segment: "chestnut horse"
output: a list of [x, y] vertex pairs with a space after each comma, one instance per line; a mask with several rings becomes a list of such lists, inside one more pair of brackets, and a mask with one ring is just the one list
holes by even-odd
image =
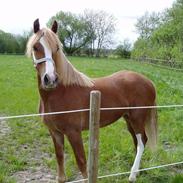
[[[62, 49], [62, 45], [56, 34], [58, 28], [58, 24], [55, 20], [51, 29], [45, 28], [41, 29], [38, 18], [34, 23], [33, 28], [34, 32], [27, 45], [27, 54], [33, 58], [33, 62], [37, 72], [38, 85], [40, 96], [40, 113], [44, 113], [69, 110], [82, 109], [89, 108], [89, 102], [90, 92], [93, 90], [99, 90], [101, 93], [101, 107], [105, 108], [112, 107], [150, 106], [156, 105], [156, 92], [152, 82], [142, 75], [131, 71], [120, 71], [109, 76], [96, 79], [91, 79], [76, 69], [69, 61], [64, 54]], [[47, 115], [42, 118], [48, 128], [54, 143], [55, 150], [58, 166], [58, 183], [64, 183], [66, 180], [64, 169], [64, 136], [67, 137], [73, 149], [78, 167], [83, 177], [87, 179], [87, 167], [81, 132], [89, 129], [89, 112], [78, 112], [59, 115]], [[122, 117], [126, 120], [129, 132], [131, 133], [136, 149], [136, 155], [129, 179], [132, 183], [136, 180], [137, 172], [139, 169], [141, 159], [147, 139], [152, 148], [156, 145], [157, 130], [156, 119], [156, 109], [134, 109], [132, 110], [119, 110], [101, 111], [100, 123], [100, 127], [104, 127], [116, 121]], [[116, 134], [116, 138], [118, 138], [118, 134]]]

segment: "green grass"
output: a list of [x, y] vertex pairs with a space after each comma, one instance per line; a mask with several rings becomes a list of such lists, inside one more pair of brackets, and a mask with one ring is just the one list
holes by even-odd
[[[47, 130], [37, 117], [31, 118], [14, 119], [6, 121], [12, 130], [5, 136], [0, 136], [0, 183], [14, 183], [16, 182], [13, 176], [18, 171], [36, 168], [38, 166], [44, 166], [50, 168], [55, 175], [56, 163], [52, 141]], [[36, 73], [31, 61], [23, 56], [8, 56], [0, 55], [0, 116], [37, 113], [38, 103], [38, 94], [36, 77]], [[91, 77], [99, 77], [111, 74], [120, 70], [132, 70], [143, 74], [150, 78], [155, 83], [157, 90], [158, 105], [175, 104], [183, 104], [183, 73], [172, 71], [156, 67], [146, 64], [142, 64], [127, 60], [101, 59], [72, 57], [70, 59], [76, 68]], [[158, 150], [153, 154], [147, 148], [143, 156], [141, 167], [143, 168], [180, 161], [182, 161], [183, 147], [183, 137], [182, 133], [183, 127], [183, 109], [158, 109], [159, 121], [159, 133]], [[131, 137], [122, 118], [116, 123], [100, 130], [100, 148], [99, 171], [99, 175], [102, 175], [126, 171], [130, 171], [134, 158], [134, 149]], [[137, 183], [168, 183], [176, 183], [183, 182], [183, 178], [181, 170], [183, 165], [142, 172], [138, 179]], [[71, 181], [77, 174], [77, 168], [70, 145], [66, 141], [66, 173]], [[128, 176], [120, 176], [98, 180], [102, 183], [117, 182], [128, 182]], [[84, 132], [83, 135], [86, 151], [88, 147], [88, 132]], [[37, 155], [39, 160], [36, 160]]]

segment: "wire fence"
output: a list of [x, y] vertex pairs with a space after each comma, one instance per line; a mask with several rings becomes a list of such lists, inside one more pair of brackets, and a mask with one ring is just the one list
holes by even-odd
[[[172, 163], [161, 165], [150, 167], [137, 170], [139, 171], [134, 171], [134, 173], [140, 172], [153, 170], [156, 169], [164, 168], [172, 166], [175, 166], [183, 164], [183, 161], [179, 161], [181, 162]], [[112, 177], [120, 176], [124, 175], [128, 175], [132, 172], [130, 171], [126, 171], [128, 172], [123, 172], [111, 174], [100, 176], [99, 175], [98, 179], [102, 179]], [[87, 179], [82, 179], [78, 180], [67, 182], [65, 183], [77, 183], [89, 180]]]
[[[76, 109], [78, 110], [73, 110], [54, 112], [49, 113], [31, 114], [26, 114], [20, 115], [8, 116], [0, 117], [0, 122], [1, 120], [12, 119], [20, 118], [33, 117], [49, 115], [58, 115], [75, 113], [84, 112], [88, 112], [91, 110], [89, 109]], [[183, 104], [175, 104], [171, 105], [167, 105], [151, 106], [142, 106], [126, 107], [122, 107], [104, 108], [100, 108], [101, 111], [121, 110], [127, 110], [144, 109], [152, 109], [157, 108], [155, 109], [171, 108], [169, 109], [176, 108], [183, 108]], [[162, 165], [154, 166], [146, 168], [140, 169], [137, 171], [136, 172], [150, 171], [151, 170], [157, 169], [164, 168], [172, 166], [180, 165], [183, 164], [183, 161], [178, 162], [172, 163]], [[106, 178], [119, 176], [126, 175], [130, 174], [132, 172], [128, 171], [127, 172], [123, 172], [111, 174], [100, 176], [99, 175], [98, 179], [102, 179]], [[79, 180], [78, 180], [67, 182], [68, 183], [76, 183], [86, 181], [89, 179], [81, 179]]]
[[[42, 113], [28, 114], [16, 115], [8, 116], [4, 116], [0, 117], [0, 120], [14, 119], [19, 118], [36, 117], [40, 116], [57, 115], [73, 113], [85, 112], [89, 112], [91, 110], [89, 109], [75, 109], [77, 110], [60, 111], [56, 112]], [[123, 107], [119, 107], [105, 108], [100, 108], [101, 111], [105, 111], [118, 110], [126, 110], [143, 109], [152, 109], [157, 108], [155, 109], [172, 108], [183, 108], [183, 104], [171, 104], [173, 105], [168, 105], [146, 106]]]

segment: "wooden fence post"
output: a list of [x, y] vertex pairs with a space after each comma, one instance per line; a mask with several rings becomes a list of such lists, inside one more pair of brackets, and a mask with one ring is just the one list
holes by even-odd
[[98, 170], [98, 161], [99, 135], [99, 129], [100, 113], [101, 97], [101, 93], [98, 91], [91, 91], [90, 96], [90, 109], [89, 128], [89, 149], [88, 168], [88, 183], [95, 183], [97, 182]]

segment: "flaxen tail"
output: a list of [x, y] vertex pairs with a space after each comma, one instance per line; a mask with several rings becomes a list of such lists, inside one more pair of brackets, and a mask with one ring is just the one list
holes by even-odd
[[[146, 122], [145, 130], [147, 138], [148, 138], [147, 143], [151, 150], [154, 151], [156, 150], [157, 142], [157, 109], [155, 108], [153, 108], [150, 110], [149, 117]], [[153, 106], [156, 106], [156, 102], [155, 105]]]

